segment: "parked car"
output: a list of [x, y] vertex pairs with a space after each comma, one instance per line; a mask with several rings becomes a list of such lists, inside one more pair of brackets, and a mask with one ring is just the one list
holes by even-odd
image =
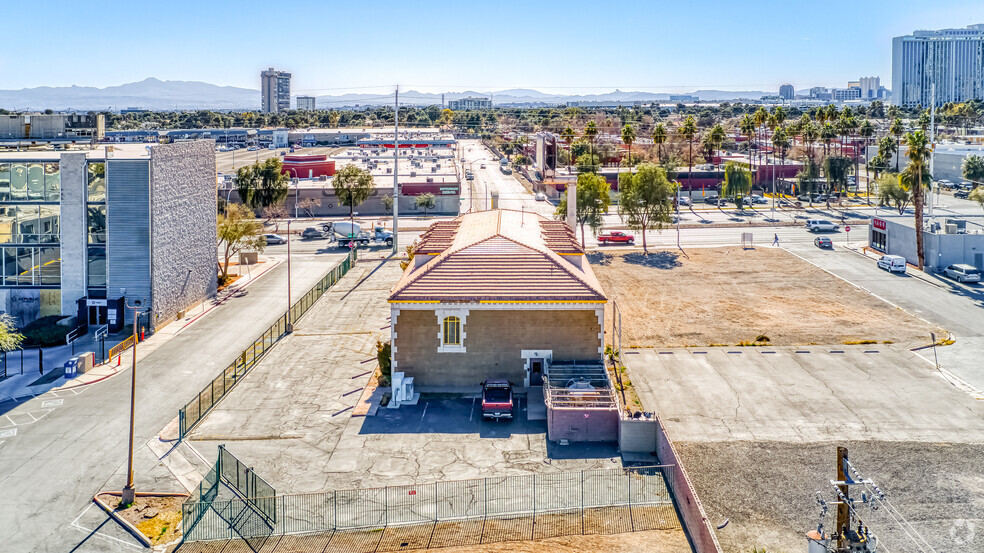
[[318, 239], [326, 237], [325, 233], [320, 229], [316, 227], [308, 227], [304, 229], [301, 235], [301, 239]]
[[719, 197], [715, 194], [711, 195], [708, 195], [704, 197], [704, 203], [712, 205], [717, 205], [718, 203]]
[[937, 180], [937, 185], [941, 188], [945, 190], [950, 190], [953, 188], [954, 184], [950, 181], [946, 179], [942, 179], [938, 181]]
[[813, 232], [836, 231], [839, 229], [839, 225], [826, 220], [809, 220], [806, 224], [806, 229]]
[[972, 266], [964, 264], [955, 264], [949, 266], [944, 269], [944, 275], [959, 282], [980, 282], [981, 278], [981, 271]]
[[769, 203], [769, 199], [762, 196], [752, 195], [754, 196], [750, 196], [750, 200], [749, 200], [751, 204], [767, 204]]
[[797, 195], [797, 200], [801, 202], [804, 202], [817, 201], [816, 196], [812, 196], [808, 194], [802, 194], [798, 196]]
[[813, 201], [819, 203], [824, 203], [828, 201], [828, 199], [827, 195], [823, 194], [818, 194], [820, 195], [815, 196]]
[[496, 420], [513, 418], [513, 397], [511, 384], [508, 380], [498, 379], [490, 379], [483, 382], [482, 405], [482, 410], [483, 418]]
[[285, 244], [287, 243], [287, 239], [279, 234], [263, 234], [267, 245], [274, 245]]
[[480, 164], [480, 168], [482, 169], [486, 169], [486, 165], [484, 164]]
[[692, 205], [692, 201], [690, 197], [686, 196], [679, 196], [678, 201], [679, 205], [684, 206], [690, 206]]
[[898, 272], [905, 273], [907, 269], [906, 261], [904, 257], [896, 255], [882, 255], [877, 262], [877, 266], [880, 268], [890, 272]]
[[969, 196], [969, 191], [964, 189], [965, 190], [958, 190], [953, 194], [954, 198], [959, 199], [967, 199]]
[[538, 201], [546, 201], [547, 197], [546, 196], [543, 192], [537, 192], [535, 195], [535, 200]]
[[608, 234], [600, 234], [597, 238], [599, 244], [620, 243], [625, 243], [631, 246], [634, 242], [634, 236], [620, 231], [615, 231]]
[[827, 248], [832, 249], [833, 245], [832, 241], [829, 237], [824, 236], [820, 237], [817, 237], [814, 242], [815, 246], [819, 248]]

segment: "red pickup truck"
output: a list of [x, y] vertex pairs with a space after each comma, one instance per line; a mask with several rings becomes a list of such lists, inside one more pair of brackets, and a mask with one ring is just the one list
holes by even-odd
[[511, 384], [508, 380], [491, 379], [483, 382], [482, 406], [483, 418], [496, 420], [513, 418], [513, 400]]
[[618, 243], [624, 243], [630, 245], [634, 244], [634, 236], [620, 231], [615, 231], [610, 233], [598, 235], [597, 240], [599, 244]]

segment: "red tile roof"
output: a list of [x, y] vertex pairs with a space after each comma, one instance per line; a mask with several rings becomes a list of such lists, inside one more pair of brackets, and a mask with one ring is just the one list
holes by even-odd
[[431, 257], [425, 261], [417, 257], [391, 292], [390, 302], [603, 302], [607, 299], [571, 229], [562, 222], [551, 220], [536, 214], [505, 210], [497, 210], [462, 215], [453, 220], [434, 223], [422, 236], [415, 255]]

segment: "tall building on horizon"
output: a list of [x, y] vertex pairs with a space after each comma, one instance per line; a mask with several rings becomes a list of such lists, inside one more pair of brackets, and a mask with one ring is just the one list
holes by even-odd
[[316, 101], [315, 97], [311, 96], [297, 96], [296, 101], [296, 109], [299, 111], [316, 111]]
[[792, 84], [784, 84], [779, 87], [779, 97], [784, 100], [792, 100], [795, 95], [795, 90]]
[[[905, 107], [940, 105], [947, 102], [962, 102], [977, 98], [984, 98], [984, 24], [975, 24], [962, 29], [925, 30], [916, 31], [911, 35], [894, 37], [893, 45], [892, 100], [894, 104]], [[932, 97], [931, 88], [935, 83], [935, 98]]]
[[261, 72], [261, 111], [265, 113], [275, 113], [290, 110], [290, 86], [291, 74], [288, 72], [278, 71], [273, 68]]

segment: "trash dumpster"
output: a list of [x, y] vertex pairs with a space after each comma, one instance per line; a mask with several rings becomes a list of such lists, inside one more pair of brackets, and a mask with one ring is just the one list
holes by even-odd
[[64, 366], [64, 377], [67, 379], [77, 377], [78, 371], [79, 357], [74, 357], [67, 361]]
[[77, 370], [79, 374], [83, 374], [93, 369], [95, 365], [94, 361], [95, 357], [93, 352], [84, 352], [77, 357], [78, 361], [78, 365]]

